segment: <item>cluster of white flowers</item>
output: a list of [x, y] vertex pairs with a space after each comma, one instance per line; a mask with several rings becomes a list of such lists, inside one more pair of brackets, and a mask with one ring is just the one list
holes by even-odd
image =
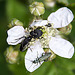
[[[57, 11], [52, 13], [49, 15], [47, 20], [41, 20], [35, 21], [29, 26], [33, 28], [36, 27], [42, 27], [44, 28], [46, 32], [42, 35], [44, 39], [43, 40], [43, 41], [47, 40], [45, 44], [45, 45], [47, 44], [50, 49], [53, 53], [65, 58], [72, 58], [72, 57], [74, 53], [74, 48], [72, 44], [68, 41], [60, 37], [56, 37], [59, 35], [56, 34], [57, 28], [61, 28], [67, 26], [72, 21], [74, 17], [72, 11], [66, 7], [63, 7], [57, 10]], [[34, 41], [34, 44], [29, 47], [25, 56], [25, 64], [26, 68], [29, 72], [33, 72], [35, 70], [39, 67], [40, 67], [40, 65], [45, 61], [39, 62], [39, 60], [39, 58], [43, 55], [41, 54], [45, 53], [43, 49], [44, 46], [41, 45], [44, 45], [41, 39], [38, 39]], [[14, 26], [14, 27], [10, 29], [7, 31], [8, 35], [7, 41], [9, 45], [16, 45], [22, 42], [25, 38], [24, 35], [25, 37], [27, 33], [26, 33], [25, 29], [21, 26]], [[45, 25], [49, 24], [49, 22], [52, 26], [50, 27], [46, 27]], [[38, 63], [33, 63], [34, 60], [38, 61], [38, 62]], [[47, 34], [47, 35], [44, 34], [48, 33]], [[38, 57], [38, 60], [37, 59]]]

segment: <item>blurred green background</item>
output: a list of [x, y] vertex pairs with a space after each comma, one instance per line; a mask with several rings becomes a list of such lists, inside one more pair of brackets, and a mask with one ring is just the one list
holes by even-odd
[[[0, 75], [75, 75], [75, 53], [72, 59], [67, 59], [57, 56], [58, 57], [51, 62], [50, 61], [43, 63], [41, 67], [32, 73], [29, 73], [26, 69], [24, 65], [24, 61], [20, 61], [20, 63], [18, 64], [10, 64], [6, 62], [5, 58], [4, 53], [7, 47], [9, 46], [6, 41], [7, 35], [6, 30], [7, 32], [8, 28], [7, 26], [12, 19], [12, 18], [16, 18], [23, 22], [24, 23], [24, 27], [30, 26], [29, 25], [29, 24], [32, 20], [33, 18], [33, 14], [32, 16], [29, 10], [29, 5], [31, 4], [32, 0], [0, 0]], [[57, 10], [58, 8], [63, 7], [67, 7], [71, 9], [74, 15], [75, 15], [75, 0], [56, 0], [56, 3], [54, 7], [52, 8], [45, 6], [45, 14], [43, 15], [43, 19], [47, 19], [48, 15], [52, 12]], [[71, 34], [67, 36], [69, 41], [74, 44], [75, 47], [75, 17], [74, 20], [72, 22], [72, 26], [73, 28]], [[37, 1], [45, 3], [45, 0], [34, 0]], [[20, 53], [24, 55], [22, 56], [24, 56], [25, 52], [23, 54], [22, 52]], [[24, 59], [24, 57], [22, 58]]]

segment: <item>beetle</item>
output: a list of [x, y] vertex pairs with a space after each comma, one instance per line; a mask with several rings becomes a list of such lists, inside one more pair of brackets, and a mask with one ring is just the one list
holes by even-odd
[[39, 63], [43, 61], [47, 61], [48, 59], [52, 54], [53, 53], [50, 52], [46, 53], [42, 53], [42, 56], [41, 57], [37, 57], [34, 61], [32, 61], [34, 64]]
[[24, 51], [28, 46], [28, 45], [32, 38], [36, 39], [37, 37], [39, 40], [40, 35], [41, 37], [43, 33], [40, 29], [42, 28], [37, 27], [39, 28], [37, 28], [33, 31], [31, 31], [29, 36], [28, 37], [24, 37], [26, 38], [21, 42], [20, 48], [20, 51]]
[[[31, 38], [37, 39], [35, 38], [39, 39], [42, 35], [43, 34], [42, 30], [39, 30], [44, 28], [39, 27], [30, 32], [30, 34], [27, 38], [26, 36], [25, 39], [21, 42], [20, 51], [23, 51], [27, 49], [29, 45], [29, 42], [33, 39]], [[49, 23], [46, 25], [44, 26], [51, 27], [51, 24]]]

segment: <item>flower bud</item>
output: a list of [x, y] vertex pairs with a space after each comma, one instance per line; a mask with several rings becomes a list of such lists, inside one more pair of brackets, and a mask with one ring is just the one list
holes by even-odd
[[49, 60], [51, 61], [56, 58], [56, 54], [52, 53], [52, 54]]
[[13, 47], [11, 45], [10, 48], [9, 46], [5, 52], [6, 60], [6, 61], [10, 63], [11, 64], [17, 63], [18, 59], [19, 52], [18, 51], [14, 51]]
[[68, 26], [57, 29], [62, 33], [66, 35], [70, 34], [72, 29], [72, 25], [70, 23]]
[[45, 5], [48, 7], [54, 7], [56, 2], [55, 0], [44, 0]]
[[52, 61], [52, 60], [56, 58], [56, 54], [51, 50], [48, 48], [46, 48], [44, 49], [46, 53], [49, 52], [51, 52], [51, 55], [48, 60]]
[[12, 28], [10, 27], [17, 26], [23, 26], [23, 23], [17, 19], [15, 18], [13, 19], [12, 19], [10, 24], [7, 26], [9, 27]]
[[39, 16], [43, 14], [44, 14], [45, 10], [44, 5], [42, 2], [34, 2], [29, 6], [31, 14], [36, 15], [34, 16]]

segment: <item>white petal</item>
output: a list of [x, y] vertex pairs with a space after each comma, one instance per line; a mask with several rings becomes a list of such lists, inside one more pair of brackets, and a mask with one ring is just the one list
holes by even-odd
[[36, 60], [37, 56], [39, 58], [42, 54], [43, 52], [44, 54], [44, 50], [42, 48], [40, 43], [38, 42], [37, 41], [34, 45], [29, 48], [28, 48], [27, 52], [25, 56], [25, 65], [26, 69], [30, 72], [32, 72], [38, 68], [40, 67], [43, 62], [43, 61], [39, 63], [36, 63], [36, 64], [32, 62], [32, 61]]
[[14, 27], [8, 30], [7, 33], [8, 35], [7, 39], [7, 43], [10, 45], [16, 45], [21, 42], [24, 38], [23, 38], [25, 35], [24, 28], [21, 26], [14, 26]]
[[46, 25], [48, 21], [46, 20], [37, 20], [33, 22], [30, 26], [30, 27], [37, 26], [42, 26]]
[[68, 41], [64, 39], [61, 38], [51, 37], [51, 39], [49, 43], [49, 46], [52, 51], [56, 54], [62, 57], [68, 58], [72, 58], [72, 57], [74, 53], [74, 48], [72, 44]]
[[19, 39], [19, 37], [8, 37], [7, 39], [7, 43], [10, 45], [16, 45], [22, 42], [22, 40], [26, 39], [24, 38]]
[[51, 23], [53, 23], [53, 27], [55, 28], [59, 28], [67, 26], [73, 19], [74, 17], [72, 11], [66, 7], [63, 7], [59, 9], [55, 12], [50, 14], [48, 18], [48, 21]]
[[10, 36], [21, 36], [25, 35], [24, 28], [21, 26], [14, 26], [14, 27], [10, 29], [7, 31], [9, 37]]

